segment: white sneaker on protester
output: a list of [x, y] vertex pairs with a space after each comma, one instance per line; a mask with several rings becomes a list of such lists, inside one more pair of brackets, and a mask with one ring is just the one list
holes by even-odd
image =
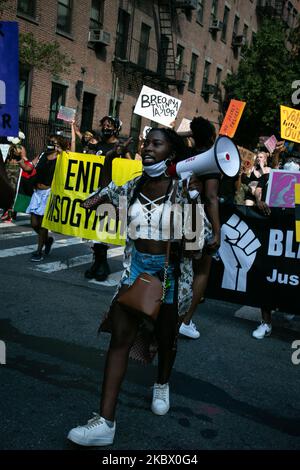
[[71, 430], [68, 435], [68, 439], [77, 444], [84, 446], [104, 446], [112, 444], [114, 439], [115, 431], [116, 427], [116, 423], [111, 427], [108, 426], [104, 418], [102, 418], [98, 413], [93, 413], [94, 417], [90, 419], [86, 425], [77, 427], [72, 429]]
[[157, 415], [165, 415], [168, 411], [170, 407], [169, 398], [169, 385], [168, 383], [164, 384], [159, 384], [155, 383], [153, 387], [153, 396], [151, 408], [152, 412]]
[[195, 325], [191, 320], [189, 324], [185, 324], [183, 321], [179, 329], [179, 333], [182, 335], [186, 336], [193, 339], [196, 339], [200, 337], [200, 333], [197, 329]]
[[253, 331], [252, 336], [257, 339], [263, 339], [263, 338], [271, 335], [272, 329], [272, 325], [264, 322], [261, 322], [261, 323], [256, 330]]

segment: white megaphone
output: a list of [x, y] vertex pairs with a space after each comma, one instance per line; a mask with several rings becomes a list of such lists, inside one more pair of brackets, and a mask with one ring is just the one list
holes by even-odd
[[208, 150], [207, 151], [177, 163], [169, 166], [167, 171], [169, 175], [174, 177], [177, 176], [181, 179], [189, 179], [193, 174], [198, 175], [203, 175], [213, 173], [220, 173], [232, 178], [237, 175], [239, 171], [241, 161], [239, 152], [236, 146], [231, 139], [225, 136], [219, 136], [213, 147]]

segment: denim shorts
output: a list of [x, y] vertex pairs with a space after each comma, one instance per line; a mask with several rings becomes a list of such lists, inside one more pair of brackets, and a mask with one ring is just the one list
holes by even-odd
[[[166, 256], [164, 255], [156, 255], [148, 254], [140, 252], [133, 248], [132, 255], [130, 270], [130, 277], [123, 279], [122, 284], [127, 285], [131, 285], [136, 279], [138, 275], [144, 272], [149, 274], [158, 276], [161, 279], [163, 279], [163, 275]], [[169, 282], [170, 287], [167, 288], [164, 303], [168, 304], [172, 304], [174, 301], [175, 279], [174, 274], [174, 265], [169, 265], [167, 273], [167, 278]]]

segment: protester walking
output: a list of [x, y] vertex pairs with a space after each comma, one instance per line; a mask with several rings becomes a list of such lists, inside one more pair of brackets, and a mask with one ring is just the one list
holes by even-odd
[[[169, 391], [169, 381], [175, 358], [179, 319], [188, 309], [191, 302], [191, 292], [193, 279], [192, 262], [191, 256], [185, 258], [184, 251], [185, 244], [173, 235], [175, 229], [182, 226], [182, 222], [175, 211], [170, 231], [170, 208], [174, 199], [181, 212], [183, 207], [188, 201], [183, 183], [172, 180], [166, 173], [168, 162], [184, 157], [185, 149], [182, 139], [173, 130], [155, 128], [148, 133], [142, 150], [143, 166], [143, 174], [119, 188], [112, 183], [98, 193], [98, 203], [112, 202], [114, 206], [119, 207], [120, 197], [124, 196], [128, 202], [128, 229], [124, 257], [124, 270], [117, 293], [105, 318], [100, 327], [101, 331], [110, 331], [112, 335], [106, 360], [100, 407], [100, 413], [95, 415], [86, 425], [73, 428], [67, 436], [71, 441], [84, 446], [105, 446], [113, 443], [116, 427], [115, 414], [120, 388], [126, 372], [129, 356], [148, 363], [158, 350], [158, 368], [156, 380], [154, 384], [151, 411], [157, 415], [165, 415], [170, 408]], [[158, 283], [163, 291], [161, 307], [155, 323], [142, 319], [132, 307], [124, 307], [124, 295], [133, 293], [136, 301], [138, 296], [134, 295], [135, 281], [149, 275], [157, 277], [162, 281]], [[204, 242], [203, 211], [199, 204], [201, 228], [198, 232], [194, 246], [194, 252], [201, 253]], [[88, 200], [82, 204], [84, 208], [92, 207]], [[93, 198], [97, 199], [97, 195], [90, 198], [93, 205]], [[170, 247], [170, 257], [166, 256]], [[147, 287], [147, 279], [142, 279]], [[166, 224], [163, 223], [168, 213]], [[164, 226], [169, 228], [163, 231]]]
[[[36, 174], [34, 177], [34, 191], [27, 209], [26, 212], [31, 215], [31, 225], [32, 227], [38, 235], [38, 244], [37, 251], [33, 253], [30, 259], [33, 262], [40, 262], [43, 258], [43, 249], [45, 246], [45, 255], [49, 255], [53, 241], [53, 237], [48, 237], [48, 231], [46, 228], [42, 227], [43, 217], [48, 199], [50, 194], [52, 182], [54, 175], [57, 159], [60, 153], [68, 149], [68, 143], [62, 136], [52, 135], [48, 138], [47, 149], [39, 158], [35, 168]], [[30, 171], [30, 167], [22, 166], [23, 170]]]

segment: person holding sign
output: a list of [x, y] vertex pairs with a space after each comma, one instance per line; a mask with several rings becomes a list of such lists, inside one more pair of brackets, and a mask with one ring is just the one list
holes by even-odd
[[[46, 152], [41, 155], [35, 167], [36, 173], [34, 177], [34, 191], [27, 209], [26, 212], [31, 214], [31, 225], [37, 234], [38, 236], [38, 244], [37, 251], [33, 253], [30, 259], [33, 262], [40, 262], [43, 258], [43, 249], [45, 246], [45, 254], [49, 254], [53, 242], [53, 238], [48, 236], [48, 230], [42, 227], [43, 217], [48, 199], [49, 197], [57, 159], [60, 153], [68, 149], [68, 143], [62, 136], [52, 135], [49, 138]], [[29, 172], [32, 171], [33, 167], [21, 166], [24, 170]]]
[[[148, 362], [153, 358], [155, 342], [158, 352], [158, 374], [154, 385], [151, 409], [155, 415], [165, 415], [170, 408], [169, 393], [169, 381], [175, 358], [179, 318], [190, 306], [193, 277], [192, 259], [185, 256], [184, 249], [192, 249], [191, 253], [201, 253], [204, 242], [204, 214], [199, 204], [199, 219], [200, 230], [196, 230], [192, 248], [188, 248], [188, 238], [182, 240], [183, 228], [182, 212], [188, 201], [187, 192], [182, 181], [175, 182], [166, 172], [169, 163], [185, 156], [185, 148], [182, 139], [171, 129], [152, 128], [147, 135], [142, 149], [143, 167], [143, 174], [119, 188], [113, 183], [98, 193], [98, 203], [111, 202], [114, 206], [119, 207], [121, 195], [128, 201], [127, 236], [124, 257], [124, 270], [117, 293], [112, 302], [110, 310], [101, 326], [101, 330], [110, 331], [112, 335], [106, 360], [100, 408], [100, 413], [95, 415], [86, 425], [73, 428], [68, 435], [68, 439], [77, 444], [85, 446], [105, 446], [113, 443], [116, 427], [115, 416], [117, 401], [126, 371], [129, 357]], [[164, 295], [156, 321], [150, 324], [128, 307], [124, 307], [118, 300], [142, 272], [157, 277], [162, 283]], [[171, 217], [173, 200], [179, 209]], [[170, 246], [170, 261], [166, 264], [168, 246]], [[83, 207], [92, 208], [88, 200], [83, 203]], [[177, 238], [179, 228], [181, 239]]]
[[[120, 120], [111, 116], [105, 116], [100, 120], [101, 130], [101, 140], [95, 147], [95, 153], [98, 155], [105, 155], [105, 160], [104, 165], [101, 171], [101, 187], [107, 186], [112, 180], [112, 162], [114, 158], [119, 157], [130, 158], [130, 155], [127, 150], [127, 145], [131, 142], [128, 140], [125, 144], [121, 145], [118, 138], [122, 123]], [[85, 272], [85, 277], [88, 279], [94, 279], [99, 282], [104, 281], [108, 277], [110, 270], [107, 260], [107, 255], [108, 245], [96, 241], [93, 246], [94, 258], [92, 265]]]
[[[212, 227], [213, 236], [206, 238], [206, 243], [204, 253], [201, 259], [197, 259], [193, 260], [194, 279], [193, 286], [193, 299], [190, 307], [186, 312], [182, 323], [179, 330], [180, 334], [192, 339], [198, 339], [200, 334], [192, 320], [194, 314], [198, 305], [203, 299], [209, 276], [211, 264], [212, 256], [217, 250], [220, 244], [220, 234], [219, 203], [218, 196], [220, 181], [220, 174], [216, 173], [210, 173], [196, 178], [194, 177], [190, 184], [194, 186], [194, 190], [199, 190], [207, 214]], [[216, 132], [212, 123], [202, 117], [195, 117], [192, 121], [190, 125], [195, 146], [191, 152], [192, 156], [206, 151], [213, 146], [216, 138]]]

